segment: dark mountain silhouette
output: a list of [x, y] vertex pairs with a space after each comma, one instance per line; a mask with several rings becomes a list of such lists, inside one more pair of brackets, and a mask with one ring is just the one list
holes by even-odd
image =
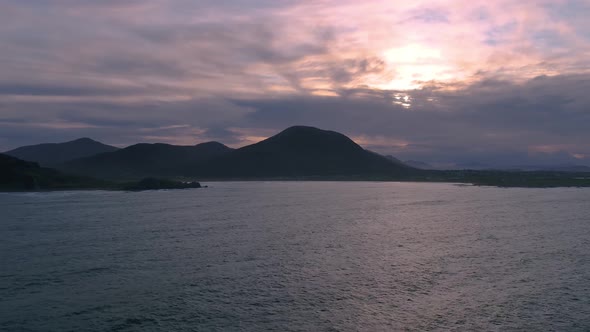
[[195, 174], [205, 177], [234, 178], [257, 178], [333, 176], [351, 176], [394, 175], [411, 172], [413, 168], [364, 149], [349, 138], [337, 132], [302, 126], [295, 126], [287, 129], [274, 136], [255, 144], [235, 150], [228, 154], [214, 159], [195, 168]]
[[137, 179], [147, 177], [162, 177], [183, 176], [191, 173], [193, 165], [197, 165], [216, 157], [229, 153], [232, 149], [218, 142], [210, 142], [191, 146], [180, 146], [158, 143], [152, 144], [142, 143], [133, 145], [119, 150], [70, 161], [58, 166], [58, 168], [73, 174], [79, 174], [108, 179]]
[[433, 169], [435, 168], [431, 165], [425, 162], [412, 160], [407, 160], [403, 163], [412, 167], [425, 170]]
[[507, 187], [590, 187], [590, 176], [583, 172], [572, 173], [549, 171], [526, 172], [520, 171], [468, 170], [420, 170], [408, 166], [396, 159], [391, 159], [364, 149], [342, 134], [310, 127], [296, 126], [258, 143], [235, 150], [215, 142], [205, 143], [194, 146], [176, 146], [165, 144], [138, 144], [116, 151], [74, 160], [61, 165], [62, 169], [70, 170], [80, 175], [92, 175], [105, 178], [123, 180], [148, 178], [138, 182], [112, 182], [65, 174], [53, 169], [41, 167], [36, 163], [25, 161], [0, 153], [0, 191], [11, 190], [129, 189], [136, 190], [175, 188], [195, 188], [201, 186], [196, 182], [181, 182], [170, 180], [171, 177], [184, 176], [203, 179], [306, 179], [409, 181], [469, 183], [479, 185], [487, 185]]
[[590, 172], [590, 166], [580, 165], [566, 165], [562, 166], [558, 166], [549, 168], [546, 168], [546, 170], [550, 170], [564, 172]]
[[0, 154], [0, 187], [6, 189], [31, 189], [35, 188], [35, 178], [31, 175], [39, 171], [40, 167], [37, 163], [24, 161], [5, 154]]
[[420, 169], [429, 169], [424, 167], [422, 166], [430, 166], [427, 164], [422, 162], [409, 160], [403, 161], [391, 155], [384, 155], [386, 158], [396, 163], [405, 165], [413, 168]]
[[43, 190], [66, 189], [99, 188], [104, 188], [108, 186], [104, 181], [82, 177], [72, 176], [64, 174], [56, 170], [49, 168], [40, 167], [38, 163], [26, 161], [4, 154], [0, 154], [0, 190]]
[[40, 167], [38, 163], [21, 160], [5, 154], [0, 154], [0, 191], [24, 191], [69, 190], [87, 189], [118, 190], [132, 190], [136, 191], [141, 190], [176, 189], [201, 188], [200, 182], [183, 182], [166, 179], [147, 178], [137, 182], [130, 182], [118, 183], [87, 177], [76, 176], [65, 174], [55, 169]]
[[116, 151], [118, 148], [101, 143], [88, 138], [81, 138], [76, 140], [63, 143], [48, 143], [21, 147], [4, 153], [23, 160], [36, 162], [43, 166], [54, 166], [72, 160], [102, 153]]
[[172, 177], [189, 176], [205, 178], [272, 178], [362, 176], [384, 175], [391, 176], [414, 172], [414, 169], [396, 160], [392, 160], [364, 149], [347, 137], [337, 132], [323, 130], [311, 127], [297, 126], [291, 127], [272, 137], [258, 143], [234, 150], [216, 142], [205, 143], [194, 146], [177, 146], [166, 144], [138, 144], [116, 151], [73, 160], [60, 165], [59, 169], [71, 173], [109, 179], [137, 179], [147, 177]]
[[590, 172], [590, 167], [582, 165], [523, 165], [518, 166], [503, 168], [508, 170], [523, 171], [546, 171], [567, 172], [577, 172], [579, 173]]

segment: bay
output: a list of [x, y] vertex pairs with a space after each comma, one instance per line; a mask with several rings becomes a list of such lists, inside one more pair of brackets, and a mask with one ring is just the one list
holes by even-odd
[[463, 186], [433, 183], [338, 182], [216, 182], [203, 189], [133, 192], [90, 191], [0, 194], [0, 329], [10, 331], [397, 331], [401, 330], [590, 331], [590, 189], [570, 188], [534, 189]]

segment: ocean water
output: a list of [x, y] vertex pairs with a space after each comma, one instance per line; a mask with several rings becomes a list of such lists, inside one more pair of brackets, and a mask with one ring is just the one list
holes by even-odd
[[7, 331], [485, 331], [590, 331], [590, 189], [506, 189], [445, 184], [346, 182], [209, 182], [210, 188], [174, 191], [118, 192], [98, 191], [0, 194], [0, 330]]

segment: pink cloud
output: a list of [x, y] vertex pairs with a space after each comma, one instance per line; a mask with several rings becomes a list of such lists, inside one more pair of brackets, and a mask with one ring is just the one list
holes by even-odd
[[[0, 2], [0, 20], [5, 23], [0, 35], [0, 119], [27, 118], [32, 123], [45, 122], [57, 129], [83, 129], [84, 121], [132, 123], [138, 121], [134, 134], [145, 139], [187, 143], [208, 138], [207, 128], [225, 128], [234, 146], [255, 142], [277, 131], [255, 122], [264, 117], [250, 118], [258, 109], [237, 104], [247, 101], [276, 100], [273, 111], [264, 114], [272, 118], [294, 99], [316, 102], [315, 97], [346, 101], [336, 106], [339, 110], [360, 99], [358, 109], [348, 111], [348, 116], [319, 108], [289, 120], [331, 125], [345, 118], [351, 122], [340, 126], [367, 145], [405, 151], [418, 149], [409, 133], [398, 134], [406, 128], [393, 125], [399, 121], [418, 127], [437, 119], [446, 132], [461, 132], [457, 137], [448, 133], [445, 146], [459, 146], [466, 136], [497, 148], [534, 134], [530, 141], [522, 142], [521, 149], [540, 153], [556, 145], [574, 155], [587, 155], [583, 137], [577, 130], [575, 118], [585, 121], [587, 74], [590, 74], [590, 25], [583, 15], [565, 15], [560, 11], [588, 1], [544, 0], [451, 1], [447, 0], [385, 1], [329, 0], [226, 2], [179, 0], [113, 1], [61, 0], [53, 2]], [[556, 125], [539, 126], [546, 116]], [[510, 116], [520, 116], [519, 131]], [[329, 120], [319, 120], [323, 111], [332, 116]], [[530, 79], [542, 75], [556, 80]], [[366, 134], [353, 130], [361, 124]], [[299, 106], [313, 108], [306, 102]], [[173, 127], [180, 123], [190, 127]], [[560, 134], [571, 133], [564, 139]]]

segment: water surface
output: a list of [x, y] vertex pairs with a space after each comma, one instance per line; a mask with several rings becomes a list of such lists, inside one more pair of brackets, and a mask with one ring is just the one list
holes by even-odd
[[0, 329], [8, 331], [266, 331], [396, 331], [401, 330], [590, 331], [590, 189], [509, 189], [457, 186], [450, 184], [343, 182], [211, 182], [208, 189], [134, 192], [69, 192], [0, 194]]

